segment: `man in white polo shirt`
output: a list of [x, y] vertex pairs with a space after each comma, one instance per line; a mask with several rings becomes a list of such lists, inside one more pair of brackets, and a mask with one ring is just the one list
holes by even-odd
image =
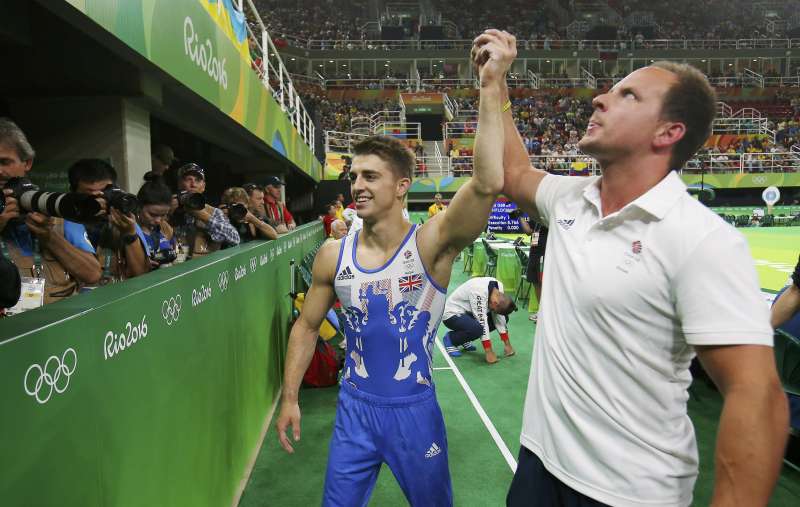
[[[561, 177], [532, 169], [510, 112], [504, 113], [504, 193], [549, 227], [548, 258], [523, 421], [519, 464], [507, 498], [508, 506], [582, 505], [661, 506], [689, 505], [698, 471], [698, 455], [693, 428], [687, 412], [690, 361], [696, 354], [725, 397], [717, 439], [714, 505], [766, 505], [779, 473], [787, 432], [787, 404], [776, 372], [768, 312], [761, 298], [755, 269], [744, 238], [718, 216], [690, 197], [679, 176], [670, 169], [681, 167], [707, 139], [715, 110], [715, 95], [704, 76], [689, 66], [661, 62], [634, 72], [593, 101], [594, 113], [579, 148], [599, 161], [602, 177]], [[511, 35], [491, 29], [476, 38], [472, 54], [479, 63], [484, 43], [503, 41], [508, 49], [500, 58], [514, 58], [517, 46]]]

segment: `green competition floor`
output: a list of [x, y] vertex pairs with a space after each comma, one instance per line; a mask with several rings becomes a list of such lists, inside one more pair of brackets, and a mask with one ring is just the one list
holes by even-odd
[[[516, 312], [510, 319], [510, 335], [518, 354], [491, 366], [485, 364], [481, 352], [468, 353], [452, 360], [457, 370], [453, 370], [437, 346], [434, 353], [434, 375], [438, 396], [447, 424], [451, 471], [455, 506], [505, 506], [505, 495], [513, 475], [504, 451], [515, 460], [518, 452], [523, 403], [530, 365], [534, 327], [524, 312]], [[336, 405], [337, 387], [323, 389], [303, 390], [301, 394], [302, 436], [294, 455], [287, 455], [279, 446], [273, 424], [271, 425], [240, 503], [240, 507], [309, 507], [320, 505], [328, 448]], [[709, 505], [713, 484], [713, 453], [721, 402], [719, 393], [699, 380], [695, 385], [696, 397], [689, 401], [689, 412], [696, 429], [700, 455], [700, 474], [696, 485], [694, 506]], [[788, 275], [781, 266], [794, 263], [800, 250], [800, 228], [741, 229], [749, 241], [755, 258], [770, 263], [759, 266], [759, 274], [764, 288], [778, 289]], [[785, 465], [770, 506], [800, 506], [800, 473]], [[383, 507], [403, 506], [407, 504], [390, 471], [383, 467], [369, 505]], [[456, 263], [450, 286], [451, 291], [466, 280], [461, 264]], [[477, 403], [486, 414], [486, 423], [468, 396], [466, 388], [472, 392]], [[495, 350], [502, 351], [501, 343], [495, 334]], [[488, 425], [495, 429], [496, 439], [491, 435]]]
[[785, 285], [797, 262], [800, 251], [800, 227], [779, 227], [759, 228], [737, 228], [747, 238], [760, 280], [762, 289], [769, 291], [778, 291]]

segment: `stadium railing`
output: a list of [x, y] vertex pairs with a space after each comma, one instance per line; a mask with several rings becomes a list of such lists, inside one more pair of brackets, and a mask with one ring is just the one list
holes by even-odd
[[242, 15], [249, 20], [254, 19], [256, 24], [246, 23], [248, 38], [251, 44], [261, 56], [260, 61], [254, 61], [253, 66], [265, 86], [279, 104], [312, 152], [315, 153], [315, 126], [294, 85], [291, 76], [283, 62], [252, 0], [237, 1], [237, 7]]
[[[752, 49], [800, 49], [800, 39], [777, 38], [779, 39], [656, 39], [637, 42], [633, 39], [617, 40], [517, 40], [517, 50], [589, 50], [606, 51], [648, 49], [701, 50]], [[288, 36], [283, 37], [291, 45], [310, 50], [373, 50], [377, 51], [396, 50], [420, 50], [443, 49], [469, 50], [472, 45], [472, 39], [452, 40], [331, 40], [305, 39]]]

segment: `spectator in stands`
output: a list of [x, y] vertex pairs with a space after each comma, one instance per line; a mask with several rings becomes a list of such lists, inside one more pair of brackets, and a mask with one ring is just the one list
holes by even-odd
[[441, 212], [445, 211], [447, 207], [443, 202], [441, 193], [436, 193], [434, 196], [435, 201], [428, 209], [428, 218], [432, 217]]
[[[86, 238], [86, 231], [83, 225], [35, 212], [24, 214], [10, 190], [5, 190], [5, 207], [0, 216], [0, 241], [4, 256], [13, 261], [22, 277], [44, 279], [44, 284], [31, 285], [25, 288], [33, 295], [25, 300], [25, 309], [30, 309], [62, 299], [76, 293], [80, 285], [93, 285], [99, 283], [101, 270], [93, 248]], [[12, 121], [6, 118], [0, 118], [0, 187], [4, 186], [10, 178], [25, 177], [32, 168], [35, 152], [22, 130]]]
[[263, 187], [254, 183], [246, 183], [242, 188], [248, 193], [248, 208], [252, 214], [260, 220], [267, 222], [267, 216], [264, 201], [264, 197], [265, 193]]
[[[137, 216], [137, 222], [143, 233], [147, 244], [151, 269], [156, 269], [169, 266], [178, 259], [178, 247], [174, 231], [168, 220], [173, 198], [171, 190], [164, 182], [162, 178], [152, 174], [138, 191], [137, 198], [139, 205], [139, 210]], [[181, 251], [180, 261], [184, 261], [185, 257]]]
[[[189, 254], [192, 258], [208, 254], [227, 246], [234, 246], [240, 244], [240, 238], [236, 229], [232, 226], [223, 212], [207, 204], [200, 210], [187, 209], [180, 207], [174, 210], [171, 219], [171, 223], [177, 230], [178, 243], [189, 246]], [[178, 169], [178, 186], [180, 191], [200, 194], [204, 194], [206, 186], [204, 169], [195, 163], [188, 163]]]
[[293, 217], [286, 207], [285, 203], [280, 200], [281, 196], [281, 188], [284, 184], [280, 179], [274, 176], [269, 176], [265, 186], [265, 192], [264, 203], [269, 223], [274, 227], [280, 235], [294, 229], [296, 225]]
[[254, 215], [249, 209], [250, 199], [245, 189], [240, 187], [234, 187], [226, 189], [222, 195], [220, 208], [228, 218], [230, 222], [236, 228], [242, 242], [248, 242], [257, 239], [263, 239], [272, 240], [277, 239], [277, 233], [274, 228]]
[[[115, 208], [107, 201], [107, 216], [94, 223], [86, 224], [87, 236], [95, 250], [102, 269], [102, 283], [136, 277], [149, 272], [150, 268], [145, 237], [132, 212], [125, 213]], [[102, 198], [107, 187], [116, 187], [117, 171], [106, 161], [99, 159], [81, 159], [68, 169], [68, 177], [71, 191], [95, 196]]]

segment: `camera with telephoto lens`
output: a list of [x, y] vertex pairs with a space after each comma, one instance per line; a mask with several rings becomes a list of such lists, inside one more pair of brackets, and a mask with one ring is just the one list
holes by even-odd
[[228, 206], [228, 217], [231, 222], [239, 223], [243, 222], [248, 212], [247, 207], [243, 204], [239, 203], [235, 203]]
[[110, 208], [116, 209], [120, 212], [126, 215], [135, 212], [138, 207], [138, 201], [136, 196], [126, 192], [114, 184], [109, 184], [103, 191], [103, 195]]
[[523, 211], [519, 208], [515, 208], [515, 209], [509, 212], [508, 211], [508, 216], [512, 219], [517, 220], [523, 215]]
[[[21, 211], [28, 212], [37, 212], [53, 217], [58, 217], [75, 222], [84, 223], [96, 220], [102, 209], [100, 202], [94, 196], [82, 194], [40, 191], [38, 186], [32, 183], [29, 179], [22, 177], [15, 177], [8, 180], [5, 185], [3, 190], [11, 190], [11, 197], [17, 200]], [[5, 210], [5, 194], [3, 194], [0, 204], [0, 214]]]
[[182, 190], [176, 196], [179, 208], [195, 211], [204, 209], [206, 202], [205, 198], [203, 194]]

